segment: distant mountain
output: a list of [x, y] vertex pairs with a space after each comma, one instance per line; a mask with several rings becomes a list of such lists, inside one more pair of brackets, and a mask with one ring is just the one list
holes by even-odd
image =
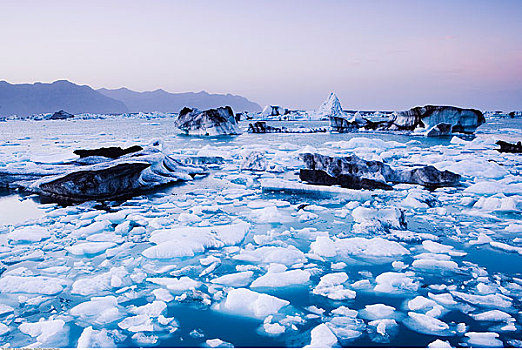
[[128, 112], [128, 109], [124, 103], [109, 97], [94, 90], [90, 87], [85, 85], [77, 85], [65, 80], [60, 80], [52, 83], [14, 84], [10, 84], [4, 81], [0, 81], [0, 116], [7, 116], [11, 115], [26, 116], [35, 114], [55, 112], [59, 110], [64, 110], [73, 114], [82, 113], [121, 113]]
[[155, 91], [139, 92], [133, 91], [125, 88], [111, 90], [107, 89], [99, 89], [97, 91], [107, 96], [125, 103], [130, 112], [178, 112], [184, 107], [203, 109], [215, 108], [223, 106], [231, 106], [234, 112], [241, 112], [246, 111], [253, 112], [257, 112], [261, 110], [261, 106], [241, 96], [226, 94], [210, 94], [204, 91], [199, 92], [171, 93], [160, 89]]

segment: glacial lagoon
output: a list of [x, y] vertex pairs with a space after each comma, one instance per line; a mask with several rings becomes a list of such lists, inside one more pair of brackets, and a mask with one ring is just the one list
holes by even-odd
[[[478, 129], [474, 138], [457, 137], [433, 138], [381, 132], [294, 134], [246, 134], [247, 122], [240, 122], [244, 133], [238, 136], [194, 137], [179, 135], [170, 118], [56, 121], [11, 121], [0, 123], [0, 168], [31, 162], [58, 163], [74, 159], [73, 149], [141, 145], [160, 140], [164, 151], [171, 155], [223, 156], [225, 163], [211, 167], [209, 175], [117, 201], [91, 202], [65, 206], [42, 200], [34, 195], [12, 191], [0, 191], [0, 346], [5, 347], [128, 347], [151, 346], [169, 347], [216, 346], [255, 347], [302, 347], [319, 340], [328, 345], [332, 331], [340, 346], [423, 347], [438, 340], [457, 346], [521, 346], [522, 246], [522, 156], [496, 152], [496, 140], [515, 141], [522, 139], [522, 119], [490, 119]], [[263, 181], [298, 182], [299, 153], [313, 151], [341, 156], [353, 153], [367, 160], [382, 160], [394, 166], [426, 164], [462, 175], [461, 186], [428, 191], [417, 185], [396, 184], [391, 191], [354, 190], [334, 195], [320, 190], [306, 194], [262, 190]], [[240, 171], [241, 160], [252, 150], [262, 151], [279, 172]], [[280, 122], [290, 126], [327, 127], [327, 122]], [[398, 213], [403, 211], [408, 227], [399, 225]]]

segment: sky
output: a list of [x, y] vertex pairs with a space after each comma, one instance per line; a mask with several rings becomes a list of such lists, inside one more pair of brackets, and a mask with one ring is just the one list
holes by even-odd
[[522, 0], [485, 1], [479, 0], [438, 1], [364, 0], [163, 0], [102, 0], [76, 1], [0, 0], [0, 79], [13, 83], [50, 82], [63, 79], [97, 88], [127, 88], [138, 91], [161, 89], [171, 92], [202, 91], [242, 95], [262, 105], [275, 104], [290, 108], [317, 108], [330, 92], [336, 93], [345, 109], [374, 110], [398, 110], [426, 104], [454, 105], [489, 110], [496, 109], [508, 111], [522, 108]]

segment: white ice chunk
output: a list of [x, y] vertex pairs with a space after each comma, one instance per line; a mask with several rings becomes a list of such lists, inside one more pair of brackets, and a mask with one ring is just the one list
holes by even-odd
[[78, 340], [77, 348], [115, 348], [116, 346], [112, 337], [110, 337], [109, 333], [106, 329], [96, 330], [93, 329], [91, 325], [83, 330]]
[[59, 278], [55, 278], [40, 276], [5, 276], [0, 279], [0, 293], [22, 293], [35, 294], [52, 295], [60, 293], [64, 289], [67, 284], [65, 280]]
[[28, 226], [24, 227], [18, 228], [5, 235], [9, 240], [16, 243], [27, 242], [38, 242], [45, 239], [49, 238], [51, 235], [47, 228], [39, 226]]
[[450, 335], [452, 333], [448, 324], [433, 317], [423, 314], [412, 312], [408, 312], [409, 318], [404, 321], [404, 324], [413, 330], [423, 334], [438, 335], [442, 336], [446, 335]]
[[290, 302], [267, 294], [255, 292], [244, 288], [237, 289], [233, 289], [228, 292], [225, 302], [221, 306], [220, 310], [230, 313], [240, 315], [256, 318], [264, 318], [272, 314], [278, 313], [280, 309], [290, 304]]
[[210, 280], [211, 283], [229, 286], [236, 287], [240, 287], [247, 286], [252, 281], [253, 271], [246, 271], [244, 272], [234, 273], [221, 276]]
[[24, 322], [19, 326], [19, 330], [23, 333], [30, 335], [31, 337], [35, 337], [37, 341], [43, 344], [47, 343], [47, 342], [56, 340], [60, 337], [63, 337], [65, 322], [60, 319], [54, 320], [50, 319], [48, 320], [40, 319], [40, 321], [32, 323], [28, 322]]
[[503, 342], [497, 338], [499, 337], [499, 334], [494, 332], [468, 332], [464, 334], [468, 338], [467, 343], [472, 346], [495, 347], [503, 347]]
[[311, 348], [330, 348], [337, 344], [337, 338], [327, 325], [321, 324], [314, 328], [311, 332], [311, 344], [304, 347]]
[[147, 278], [147, 281], [152, 283], [157, 284], [164, 286], [171, 291], [175, 293], [180, 293], [198, 288], [201, 284], [201, 282], [196, 281], [186, 276], [178, 278], [167, 278], [169, 277], [161, 278], [162, 277], [156, 278]]
[[85, 243], [78, 243], [74, 245], [64, 248], [70, 253], [76, 255], [93, 255], [100, 254], [107, 250], [107, 249], [115, 247], [117, 244], [113, 242], [87, 242]]
[[391, 293], [409, 291], [413, 292], [418, 290], [420, 284], [412, 278], [412, 274], [408, 273], [390, 272], [385, 272], [376, 277], [377, 284], [374, 289], [376, 292]]
[[90, 323], [94, 323], [102, 325], [112, 322], [121, 318], [122, 316], [118, 307], [118, 302], [115, 296], [105, 296], [103, 297], [93, 297], [88, 301], [79, 304], [70, 309], [70, 314]]
[[284, 287], [294, 285], [299, 285], [306, 284], [309, 280], [310, 276], [310, 272], [303, 270], [291, 270], [287, 271], [278, 272], [274, 271], [269, 271], [264, 275], [258, 278], [252, 282], [251, 286], [252, 288], [261, 287]]
[[390, 319], [395, 313], [395, 308], [391, 306], [379, 303], [379, 304], [366, 305], [364, 309], [359, 312], [359, 313], [363, 318], [371, 320], [386, 319]]

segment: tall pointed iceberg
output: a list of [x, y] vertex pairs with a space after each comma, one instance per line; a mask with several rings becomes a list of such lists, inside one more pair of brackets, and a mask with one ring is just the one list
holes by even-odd
[[328, 97], [321, 105], [316, 112], [317, 117], [343, 117], [344, 115], [341, 104], [338, 98], [335, 93], [331, 93]]

